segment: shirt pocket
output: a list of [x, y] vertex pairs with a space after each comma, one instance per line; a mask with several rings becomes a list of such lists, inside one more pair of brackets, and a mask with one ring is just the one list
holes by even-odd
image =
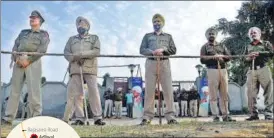
[[80, 40], [76, 39], [74, 39], [71, 41], [71, 45], [79, 45], [80, 47]]
[[207, 55], [215, 55], [216, 53], [213, 47], [212, 46], [208, 46], [207, 45], [206, 50]]
[[216, 53], [220, 54], [224, 54], [224, 50], [222, 46], [217, 46], [216, 49]]
[[80, 48], [81, 44], [79, 40], [77, 39], [73, 39], [70, 44], [71, 49], [72, 53], [75, 53], [80, 52]]
[[85, 39], [83, 45], [85, 50], [90, 50], [94, 48], [94, 41], [90, 39]]
[[157, 44], [156, 41], [156, 37], [152, 36], [148, 38], [148, 44], [149, 48], [152, 48], [154, 50], [153, 48], [155, 48]]
[[163, 47], [168, 47], [168, 43], [169, 45], [168, 40], [169, 39], [163, 39], [159, 40], [159, 42], [162, 48]]

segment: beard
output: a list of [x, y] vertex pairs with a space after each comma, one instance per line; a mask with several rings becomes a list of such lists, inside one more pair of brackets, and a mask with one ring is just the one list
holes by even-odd
[[209, 37], [209, 42], [214, 42], [215, 40], [215, 38], [213, 37]]
[[255, 35], [253, 36], [252, 37], [253, 41], [257, 41], [260, 40], [260, 36], [259, 35]]

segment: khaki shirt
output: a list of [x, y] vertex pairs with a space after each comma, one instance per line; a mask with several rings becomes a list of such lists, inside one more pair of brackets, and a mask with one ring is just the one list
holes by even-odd
[[154, 33], [147, 33], [143, 38], [140, 48], [140, 54], [147, 56], [151, 56], [153, 55], [152, 52], [157, 49], [162, 48], [164, 49], [163, 55], [167, 56], [176, 54], [176, 48], [173, 39], [171, 35], [166, 33], [162, 33], [159, 35], [153, 32]]
[[[271, 53], [273, 57], [273, 49], [272, 44], [268, 41], [261, 41], [256, 45], [252, 43], [251, 43], [248, 45], [246, 50], [245, 53], [247, 55], [252, 52], [259, 52], [259, 56], [257, 56], [254, 62], [255, 66], [261, 65], [265, 64], [264, 65], [270, 60], [271, 56]], [[251, 66], [252, 61], [247, 61], [247, 63]]]
[[[49, 41], [50, 43], [49, 35], [47, 31], [43, 30], [34, 31], [30, 29], [24, 29], [26, 30], [22, 30], [16, 39], [12, 51], [21, 52], [33, 52], [46, 53], [48, 47]], [[28, 57], [27, 57], [30, 61], [32, 63], [41, 58], [43, 56], [41, 55], [28, 55]], [[13, 54], [12, 56], [12, 60], [16, 62], [16, 59], [21, 55], [17, 55]]]
[[[223, 45], [217, 42], [216, 42], [212, 44], [211, 43], [207, 43], [202, 46], [200, 53], [201, 56], [212, 56], [218, 54], [225, 55], [229, 55], [227, 56], [231, 55], [229, 50]], [[212, 66], [217, 67], [218, 63], [217, 60], [210, 58], [212, 59], [205, 58], [201, 58], [200, 60], [202, 64], [206, 64], [207, 68], [208, 67]], [[225, 63], [229, 61], [230, 59], [225, 57], [223, 62], [220, 62], [221, 67], [223, 68], [225, 67]]]
[[[99, 37], [96, 35], [92, 35], [88, 34], [88, 35], [83, 38], [82, 38], [78, 35], [77, 35], [70, 37], [66, 44], [64, 51], [64, 54], [77, 54], [81, 53], [82, 54], [81, 58], [85, 60], [82, 66], [83, 72], [83, 73], [97, 75], [97, 57], [93, 57], [89, 55], [100, 55], [100, 44]], [[70, 75], [75, 74], [79, 74], [80, 72], [80, 67], [75, 60], [73, 56], [69, 56], [65, 55], [65, 59], [70, 62], [69, 71]]]

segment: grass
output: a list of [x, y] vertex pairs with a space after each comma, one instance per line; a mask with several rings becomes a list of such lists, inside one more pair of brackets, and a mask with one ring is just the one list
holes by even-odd
[[[177, 125], [166, 125], [159, 126], [161, 125], [137, 126], [114, 126], [110, 125], [101, 127], [95, 126], [72, 126], [81, 137], [199, 137], [203, 136], [212, 137], [267, 137], [273, 137], [273, 122], [271, 121], [238, 122], [225, 123], [221, 122], [206, 122], [188, 121], [184, 121]], [[2, 136], [6, 136], [12, 128], [10, 127], [3, 127], [2, 132]]]

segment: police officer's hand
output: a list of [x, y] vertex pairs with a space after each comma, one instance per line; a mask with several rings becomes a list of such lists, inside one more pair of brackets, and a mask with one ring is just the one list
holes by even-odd
[[16, 62], [16, 64], [23, 68], [25, 68], [30, 65], [30, 61], [26, 59], [17, 59]]
[[221, 61], [225, 61], [222, 59], [226, 56], [223, 55], [218, 54], [214, 55], [213, 59]]
[[22, 65], [23, 68], [25, 68], [29, 66], [30, 65], [30, 61], [28, 60], [23, 60]]
[[153, 51], [153, 55], [158, 56], [163, 56], [163, 53], [164, 49], [155, 49], [157, 50]]
[[252, 52], [249, 54], [251, 57], [255, 57], [259, 55], [259, 52]]
[[259, 55], [259, 52], [252, 52], [249, 54], [247, 55], [249, 56], [245, 59], [250, 60], [256, 59], [254, 58]]
[[164, 49], [160, 48], [161, 49], [156, 49], [155, 52], [158, 53], [163, 53]]

